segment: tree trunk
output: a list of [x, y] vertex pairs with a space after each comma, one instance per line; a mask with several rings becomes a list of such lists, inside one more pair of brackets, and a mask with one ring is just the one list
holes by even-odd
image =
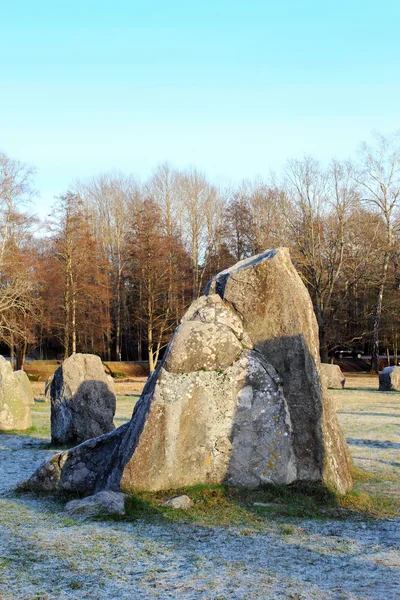
[[381, 283], [378, 290], [373, 328], [373, 330], [371, 360], [371, 371], [379, 374], [379, 328], [382, 311], [383, 296], [389, 261], [389, 252], [385, 252], [384, 261], [382, 269], [382, 274]]
[[23, 370], [23, 366], [25, 361], [26, 356], [27, 344], [25, 341], [20, 344], [17, 347], [16, 359], [17, 359], [16, 365], [16, 369], [19, 370]]
[[382, 309], [383, 291], [383, 285], [381, 285], [379, 289], [375, 311], [375, 315], [373, 327], [372, 347], [371, 354], [371, 371], [379, 374], [379, 327]]
[[137, 357], [138, 361], [142, 361], [143, 360], [142, 347], [142, 328], [140, 322], [138, 325], [138, 331], [137, 336], [138, 334], [137, 343]]
[[320, 359], [322, 363], [329, 363], [328, 348], [326, 330], [324, 323], [324, 318], [321, 310], [317, 306], [316, 311], [316, 315], [319, 328], [319, 339], [320, 355]]
[[121, 274], [119, 269], [117, 277], [117, 296], [116, 301], [117, 305], [116, 309], [116, 360], [121, 362]]
[[[111, 333], [111, 329], [109, 325], [107, 325], [107, 329], [105, 333], [105, 340], [106, 352], [107, 360], [111, 362], [111, 338], [112, 334]], [[106, 315], [107, 323], [110, 323], [110, 318], [108, 306], [106, 310]]]
[[14, 370], [14, 359], [15, 355], [14, 348], [14, 336], [12, 331], [10, 334], [10, 363], [13, 370]]
[[65, 318], [64, 329], [64, 359], [69, 358], [69, 352], [70, 330], [70, 298], [69, 277], [68, 279], [64, 299]]
[[150, 325], [149, 324], [148, 331], [148, 354], [149, 370], [151, 374], [155, 369], [154, 356], [153, 352], [153, 348], [152, 329]]
[[326, 334], [324, 330], [320, 330], [320, 336], [319, 334], [320, 342], [320, 361], [323, 363], [329, 363], [329, 351], [328, 346], [326, 340]]
[[77, 347], [76, 342], [76, 300], [75, 295], [72, 302], [72, 316], [71, 323], [72, 343], [72, 354], [75, 354], [76, 352]]

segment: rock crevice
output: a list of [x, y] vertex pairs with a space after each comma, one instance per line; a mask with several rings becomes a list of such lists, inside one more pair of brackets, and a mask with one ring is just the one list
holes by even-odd
[[[171, 341], [161, 364], [148, 381], [129, 423], [115, 432], [88, 442], [69, 451], [54, 489], [78, 489], [82, 494], [105, 489], [135, 489], [159, 490], [204, 483], [223, 483], [254, 488], [266, 483], [290, 483], [294, 481], [323, 481], [343, 492], [351, 488], [350, 457], [326, 389], [321, 382], [317, 325], [309, 295], [291, 262], [288, 250], [280, 247], [239, 263], [214, 277], [206, 288], [205, 294], [193, 303], [184, 316]], [[33, 487], [39, 476], [37, 472], [30, 480]]]

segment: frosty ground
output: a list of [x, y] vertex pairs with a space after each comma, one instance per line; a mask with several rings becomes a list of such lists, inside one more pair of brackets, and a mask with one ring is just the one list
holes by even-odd
[[[218, 599], [312, 599], [396, 599], [400, 597], [400, 516], [392, 512], [389, 518], [367, 516], [365, 512], [345, 511], [336, 518], [303, 518], [277, 513], [266, 506], [255, 521], [245, 519], [222, 525], [189, 521], [182, 515], [179, 521], [169, 519], [168, 515], [122, 522], [109, 521], [80, 522], [65, 515], [62, 502], [14, 492], [15, 486], [30, 475], [36, 467], [55, 451], [48, 448], [49, 405], [37, 401], [33, 416], [35, 427], [30, 435], [0, 435], [0, 596], [2, 600], [147, 598]], [[357, 482], [357, 492], [384, 496], [400, 503], [400, 392], [378, 392], [376, 378], [358, 376], [349, 378], [347, 389], [333, 392], [338, 411], [356, 466], [371, 475]], [[129, 418], [136, 396], [119, 397], [115, 425], [119, 425]]]

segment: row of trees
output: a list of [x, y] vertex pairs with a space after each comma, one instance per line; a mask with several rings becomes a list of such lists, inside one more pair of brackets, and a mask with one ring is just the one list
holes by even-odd
[[386, 137], [377, 134], [372, 145], [363, 144], [356, 162], [333, 161], [325, 168], [313, 157], [289, 161], [280, 179], [245, 181], [235, 188], [220, 190], [195, 168], [180, 172], [167, 163], [159, 165], [143, 185], [131, 176], [118, 173], [103, 174], [88, 181], [76, 181], [67, 192], [55, 200], [54, 208], [46, 224], [32, 217], [27, 208], [34, 195], [32, 169], [0, 153], [0, 336], [20, 368], [27, 352], [36, 351], [41, 358], [58, 353], [67, 356], [75, 351], [94, 352], [109, 360], [148, 360], [152, 370], [188, 304], [199, 295], [210, 277], [235, 262], [274, 246], [287, 245], [312, 298], [320, 332], [321, 359], [327, 362], [329, 350], [343, 343], [367, 344], [372, 353], [372, 368], [376, 370], [381, 346], [397, 350], [399, 322], [400, 250], [400, 136], [396, 134]]

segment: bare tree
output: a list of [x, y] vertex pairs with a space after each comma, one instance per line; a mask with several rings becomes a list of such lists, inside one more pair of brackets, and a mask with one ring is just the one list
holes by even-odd
[[182, 205], [183, 233], [183, 238], [192, 260], [193, 283], [192, 281], [193, 298], [197, 297], [201, 291], [203, 280], [203, 273], [207, 264], [209, 256], [215, 248], [221, 229], [224, 211], [224, 200], [215, 187], [208, 182], [205, 175], [192, 167], [179, 177], [179, 194]]
[[167, 162], [158, 165], [145, 185], [145, 193], [147, 197], [152, 197], [161, 210], [163, 215], [163, 220], [166, 235], [170, 236], [179, 234], [179, 216], [180, 210], [179, 203], [179, 173]]
[[259, 253], [267, 249], [287, 244], [289, 239], [288, 218], [288, 213], [291, 209], [291, 205], [287, 198], [284, 189], [279, 187], [274, 183], [267, 183], [258, 178], [253, 181], [244, 180], [241, 184], [230, 196], [226, 211], [226, 234], [229, 248], [237, 260]]
[[228, 202], [225, 213], [225, 235], [227, 242], [227, 246], [237, 262], [253, 254], [252, 233], [252, 217], [247, 196], [238, 191], [234, 191], [231, 195]]
[[373, 329], [371, 369], [377, 373], [379, 369], [379, 331], [384, 293], [387, 277], [390, 258], [393, 251], [394, 229], [398, 211], [400, 195], [400, 132], [387, 136], [378, 133], [374, 135], [374, 140], [372, 144], [363, 143], [361, 147], [359, 167], [354, 177], [360, 188], [363, 201], [369, 205], [381, 215], [385, 228], [385, 242], [382, 254], [380, 277], [377, 293]]
[[[80, 193], [94, 215], [95, 234], [102, 244], [104, 255], [110, 266], [110, 279], [112, 287], [113, 307], [113, 317], [115, 329], [115, 359], [121, 361], [123, 321], [125, 299], [124, 278], [124, 272], [126, 265], [125, 243], [127, 234], [140, 197], [139, 185], [133, 177], [116, 172], [99, 175], [87, 183], [77, 183], [75, 187]], [[110, 343], [111, 332], [107, 337]]]
[[146, 333], [146, 339], [150, 372], [155, 369], [161, 351], [168, 343], [172, 328], [176, 326], [177, 320], [176, 304], [181, 305], [180, 293], [182, 289], [182, 281], [185, 281], [185, 253], [179, 240], [166, 234], [161, 209], [151, 197], [143, 201], [132, 222], [132, 226], [127, 245], [129, 260], [128, 264], [132, 290], [133, 315], [137, 321], [142, 323]]
[[54, 319], [58, 313], [56, 309], [53, 314], [53, 324], [61, 331], [65, 357], [77, 352], [78, 347], [88, 348], [88, 338], [92, 341], [89, 346], [92, 352], [98, 350], [98, 341], [103, 339], [103, 332], [108, 326], [106, 306], [109, 298], [108, 284], [104, 263], [99, 252], [99, 244], [91, 232], [90, 218], [79, 195], [68, 191], [66, 194], [58, 198], [50, 227], [53, 234], [50, 247], [48, 289], [48, 301], [61, 308], [60, 321], [57, 325]]
[[[293, 204], [294, 211], [289, 214], [289, 223], [292, 233], [294, 257], [311, 295], [319, 328], [321, 361], [328, 362], [328, 333], [334, 319], [350, 290], [364, 273], [363, 268], [345, 272], [345, 266], [352, 261], [354, 253], [354, 243], [351, 239], [352, 234], [351, 225], [354, 221], [353, 217], [359, 202], [350, 167], [333, 160], [327, 170], [322, 169], [317, 161], [311, 157], [306, 157], [302, 160], [289, 161], [285, 176], [286, 191]], [[337, 296], [340, 288], [340, 300]]]
[[0, 336], [10, 345], [10, 353], [13, 358], [15, 341], [21, 338], [26, 330], [23, 323], [28, 317], [33, 319], [35, 311], [35, 278], [32, 271], [31, 228], [35, 220], [23, 210], [36, 193], [32, 186], [32, 180], [34, 169], [0, 152]]

